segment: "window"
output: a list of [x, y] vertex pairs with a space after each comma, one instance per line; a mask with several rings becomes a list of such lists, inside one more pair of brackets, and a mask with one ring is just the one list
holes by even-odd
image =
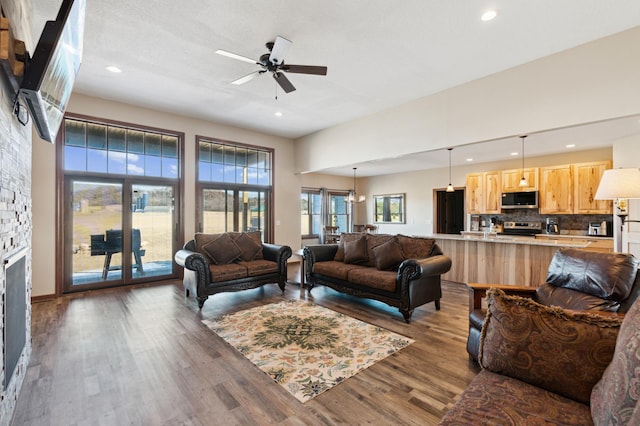
[[349, 225], [350, 221], [349, 210], [349, 204], [347, 200], [348, 192], [340, 191], [342, 192], [329, 192], [328, 196], [330, 200], [328, 204], [329, 208], [327, 225], [334, 226], [338, 226], [340, 232], [349, 232]]
[[198, 212], [198, 228], [200, 232], [217, 233], [232, 231], [261, 231], [263, 242], [271, 241], [272, 235], [272, 187], [273, 153], [272, 149], [206, 138], [197, 137], [198, 151], [197, 159], [198, 169], [198, 188], [197, 192]]
[[96, 123], [66, 118], [64, 126], [64, 170], [71, 172], [82, 172], [153, 177], [161, 177], [175, 179], [179, 177], [178, 157], [178, 136], [128, 128], [108, 124]]
[[321, 205], [322, 202], [320, 190], [307, 189], [303, 189], [301, 193], [301, 234], [303, 238], [308, 238], [319, 237], [322, 228]]

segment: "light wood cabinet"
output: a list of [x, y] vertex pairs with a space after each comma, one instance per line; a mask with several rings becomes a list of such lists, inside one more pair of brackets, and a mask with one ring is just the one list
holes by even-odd
[[[501, 173], [501, 188], [502, 192], [532, 191], [539, 190], [538, 177], [539, 172], [538, 168], [526, 168], [524, 169], [503, 170]], [[527, 181], [528, 185], [523, 187], [519, 186], [520, 181], [523, 175]]]
[[472, 173], [466, 175], [466, 195], [467, 213], [476, 214], [483, 213], [500, 213], [501, 191], [500, 192], [501, 182], [501, 171], [493, 171], [482, 173]]
[[484, 173], [472, 173], [466, 175], [466, 202], [467, 212], [473, 214], [484, 213]]
[[501, 213], [501, 171], [485, 172], [484, 175], [484, 213]]
[[611, 168], [611, 161], [602, 161], [600, 162], [594, 162], [574, 164], [574, 214], [611, 214], [613, 209], [612, 201], [606, 200], [594, 200], [595, 194], [604, 171]]
[[539, 197], [539, 214], [573, 214], [574, 197], [573, 186], [574, 181], [573, 176], [573, 168], [571, 164], [565, 165], [540, 168], [539, 179], [540, 188]]

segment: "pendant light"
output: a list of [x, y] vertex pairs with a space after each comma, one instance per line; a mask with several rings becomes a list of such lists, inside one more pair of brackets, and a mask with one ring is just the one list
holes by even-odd
[[366, 196], [364, 195], [360, 195], [356, 200], [356, 173], [357, 167], [355, 167], [353, 168], [354, 174], [353, 194], [353, 202], [361, 203], [365, 201], [366, 200]]
[[446, 192], [455, 192], [455, 190], [451, 183], [451, 152], [453, 148], [448, 148], [449, 154], [449, 183], [446, 189]]
[[528, 182], [525, 177], [524, 172], [524, 160], [525, 156], [524, 147], [524, 141], [527, 136], [528, 135], [523, 135], [525, 136], [520, 136], [522, 143], [522, 176], [520, 181], [519, 184], [520, 187], [525, 187], [529, 186]]

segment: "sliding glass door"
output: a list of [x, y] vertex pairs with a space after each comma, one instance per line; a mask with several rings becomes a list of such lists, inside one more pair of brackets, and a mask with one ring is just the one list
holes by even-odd
[[102, 179], [98, 180], [67, 177], [65, 183], [65, 199], [69, 201], [65, 213], [65, 226], [64, 275], [64, 292], [108, 287], [174, 275], [172, 258], [175, 251], [177, 224], [174, 206], [176, 189], [171, 185], [161, 185]]

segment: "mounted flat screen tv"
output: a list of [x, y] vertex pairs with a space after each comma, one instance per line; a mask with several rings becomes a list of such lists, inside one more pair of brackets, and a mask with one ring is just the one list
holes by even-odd
[[47, 21], [31, 59], [26, 66], [25, 73], [19, 92], [25, 100], [38, 133], [42, 139], [53, 143], [63, 118], [82, 59], [85, 11], [85, 0], [63, 0], [55, 21]]

